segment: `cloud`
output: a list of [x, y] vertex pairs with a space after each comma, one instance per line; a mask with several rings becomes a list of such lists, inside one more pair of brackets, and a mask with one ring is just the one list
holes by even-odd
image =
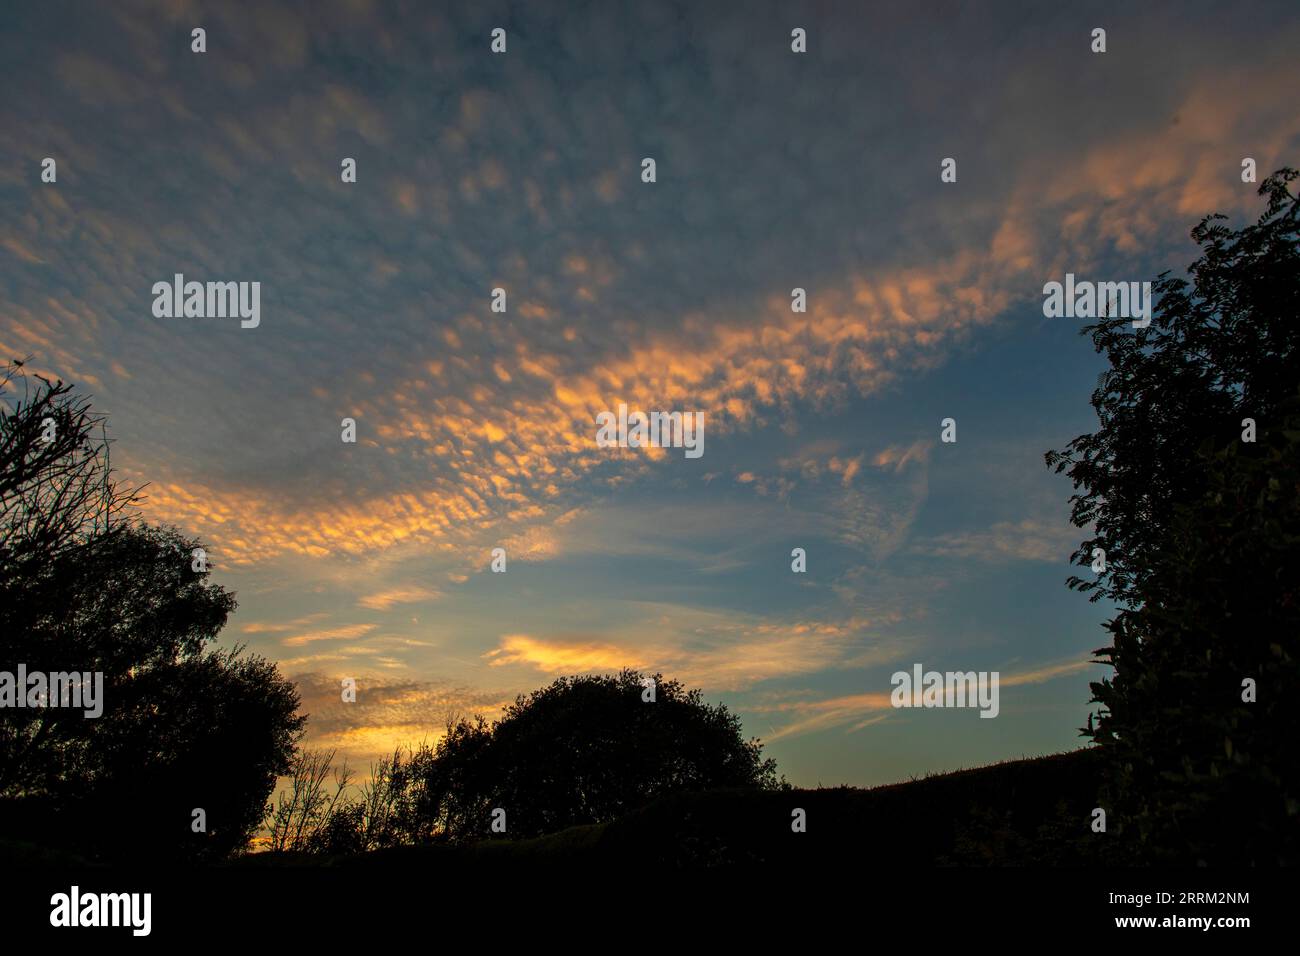
[[437, 600], [442, 596], [442, 592], [432, 588], [411, 585], [387, 589], [361, 598], [357, 602], [360, 607], [374, 610], [387, 610], [397, 604], [421, 602]]
[[310, 714], [305, 745], [314, 748], [333, 748], [349, 760], [369, 760], [400, 747], [425, 742], [434, 744], [441, 738], [448, 718], [481, 714], [490, 718], [498, 713], [514, 696], [486, 690], [476, 690], [445, 681], [397, 679], [391, 677], [361, 674], [354, 675], [357, 691], [355, 702], [343, 702], [340, 681], [315, 670], [292, 675], [302, 700], [301, 712]]
[[1016, 522], [999, 522], [985, 529], [948, 533], [916, 542], [912, 547], [913, 552], [933, 557], [967, 559], [974, 558], [986, 561], [1019, 560], [1058, 563], [1068, 562], [1080, 539], [1080, 531], [1064, 521], [1052, 521], [1036, 518], [1027, 518]]
[[282, 633], [303, 628], [327, 616], [327, 612], [318, 612], [287, 621], [276, 622], [256, 621], [241, 625], [240, 629], [245, 633], [253, 634], [270, 633]]
[[892, 445], [882, 449], [872, 459], [872, 464], [878, 468], [889, 469], [899, 473], [908, 465], [912, 463], [923, 463], [928, 460], [929, 454], [934, 442], [923, 440], [918, 440], [907, 446]]
[[610, 644], [582, 638], [567, 638], [542, 640], [523, 634], [502, 636], [497, 648], [484, 654], [493, 666], [523, 664], [548, 674], [575, 674], [600, 671], [618, 671], [625, 667], [637, 668], [645, 666], [647, 660], [636, 652]]
[[282, 644], [287, 647], [294, 647], [321, 641], [349, 640], [363, 636], [375, 630], [377, 625], [370, 623], [361, 623], [320, 630], [315, 630], [283, 639]]
[[[341, 282], [339, 262], [295, 258], [281, 251], [300, 247], [296, 233], [333, 234], [348, 224], [366, 228], [374, 212], [342, 205], [321, 169], [311, 212], [283, 215], [284, 231], [268, 238], [260, 270], [299, 276], [294, 296], [268, 300], [267, 327], [257, 333], [269, 358], [310, 327], [334, 350], [294, 346], [294, 378], [338, 384], [331, 401], [362, 424], [362, 441], [348, 459], [321, 407], [288, 406], [293, 425], [244, 434], [240, 469], [212, 463], [212, 451], [166, 430], [123, 447], [128, 471], [153, 481], [147, 512], [210, 538], [230, 564], [253, 564], [286, 555], [318, 557], [374, 554], [410, 543], [452, 552], [498, 543], [503, 528], [525, 558], [551, 558], [564, 550], [551, 523], [606, 488], [635, 483], [667, 465], [663, 449], [611, 453], [594, 447], [593, 413], [618, 405], [705, 410], [710, 443], [757, 428], [773, 417], [832, 410], [854, 395], [867, 396], [943, 364], [952, 351], [1021, 302], [1035, 298], [1045, 276], [1083, 267], [1116, 250], [1129, 253], [1186, 227], [1188, 198], [1240, 208], [1251, 198], [1203, 165], [1188, 184], [1177, 164], [1150, 160], [1206, 144], [1206, 131], [1187, 121], [1128, 142], [1106, 134], [1043, 178], [1033, 158], [1001, 167], [1009, 184], [1006, 204], [976, 208], [948, 242], [908, 261], [896, 252], [861, 268], [840, 263], [819, 273], [807, 314], [791, 314], [787, 289], [760, 275], [695, 308], [678, 308], [645, 283], [677, 257], [632, 243], [621, 248], [600, 232], [553, 246], [511, 245], [491, 264], [468, 244], [383, 252], [390, 269]], [[164, 238], [139, 228], [139, 221], [175, 221], [178, 210], [127, 203], [126, 185], [105, 182], [96, 206], [80, 212], [87, 229], [51, 243], [49, 228], [66, 214], [37, 205], [5, 245], [78, 278], [56, 296], [76, 319], [50, 321], [48, 301], [28, 298], [23, 277], [0, 343], [89, 377], [107, 363], [112, 340], [143, 356], [160, 334], [185, 377], [162, 383], [180, 422], [210, 419], [188, 396], [216, 394], [232, 420], [258, 421], [242, 413], [284, 369], [248, 367], [240, 386], [203, 372], [209, 334], [196, 326], [157, 328], [144, 311], [140, 290], [190, 256], [210, 261], [209, 245], [240, 247], [230, 222], [205, 210]], [[255, 117], [217, 116], [214, 122], [249, 163], [282, 148], [293, 164], [384, 108], [371, 94], [333, 83], [287, 107], [272, 100], [258, 106]], [[464, 233], [479, 220], [478, 203], [436, 192], [438, 179], [408, 171], [375, 184], [395, 191], [408, 213], [433, 203]], [[428, 336], [407, 300], [430, 279], [418, 260], [431, 255], [467, 277]], [[1186, 92], [1179, 116], [1214, 107], [1221, 122], [1241, 138], [1270, 108], [1216, 94], [1216, 82]], [[600, 335], [602, 313], [573, 307], [582, 290], [620, 302], [644, 298], [657, 303], [653, 321], [619, 321], [617, 336]], [[348, 375], [337, 359], [362, 347], [352, 311], [386, 313], [389, 341], [369, 354], [364, 373]], [[438, 161], [503, 191], [515, 188], [516, 171], [487, 166], [445, 143]], [[492, 96], [470, 92], [451, 121], [466, 143], [477, 134]], [[693, 289], [709, 274], [707, 247], [686, 235], [681, 284]], [[608, 199], [592, 196], [546, 212], [572, 228], [597, 211], [608, 219]], [[877, 469], [901, 469], [926, 455], [924, 443], [885, 448], [870, 459]], [[489, 320], [477, 300], [494, 281], [511, 287], [512, 310]], [[105, 76], [104, 95], [128, 96], [123, 83], [84, 58], [64, 66], [70, 77]], [[866, 459], [830, 457], [824, 464], [849, 489], [861, 481]], [[744, 470], [760, 494], [788, 500], [793, 480]], [[409, 142], [417, 131], [394, 120], [364, 134], [375, 143]], [[257, 42], [276, 19], [241, 29], [238, 44]], [[915, 211], [915, 229], [947, 206], [933, 200]], [[826, 209], [824, 226], [850, 230], [853, 219]], [[518, 222], [520, 237], [537, 236], [538, 212]], [[303, 39], [279, 38], [290, 56], [305, 56]], [[353, 480], [363, 460], [375, 469], [360, 487]], [[421, 234], [389, 223], [385, 227], [422, 244]], [[1270, 84], [1280, 77], [1252, 67], [1245, 73]], [[885, 550], [894, 539], [860, 531]], [[123, 255], [133, 262], [127, 277], [113, 263]], [[1269, 139], [1279, 150], [1294, 125]], [[275, 142], [260, 146], [255, 130], [269, 131]], [[761, 251], [765, 261], [782, 256], [778, 246]], [[544, 96], [558, 110], [552, 83]], [[113, 235], [111, 249], [93, 243]]]
[[610, 636], [561, 634], [542, 636], [519, 634], [503, 636], [485, 658], [494, 666], [520, 665], [549, 675], [616, 672], [624, 668], [655, 670], [712, 692], [742, 690], [773, 679], [816, 673], [838, 665], [864, 666], [901, 657], [909, 643], [877, 633], [882, 625], [897, 623], [898, 617], [887, 612], [876, 618], [853, 616], [835, 620], [763, 621], [757, 615], [729, 613], [663, 604], [644, 604], [616, 640]]
[[[767, 740], [772, 741], [803, 735], [853, 723], [852, 731], [886, 720], [894, 711], [890, 690], [814, 700], [795, 700], [746, 706], [746, 710], [761, 713], [790, 713], [796, 715], [792, 721], [778, 729]], [[1097, 666], [1089, 660], [1072, 660], [1043, 665], [1030, 671], [1000, 674], [998, 687], [1003, 688], [1035, 684], [1083, 672]]]

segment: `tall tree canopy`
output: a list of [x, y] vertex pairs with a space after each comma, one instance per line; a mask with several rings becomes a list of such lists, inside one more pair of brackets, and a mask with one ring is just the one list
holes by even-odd
[[[114, 480], [101, 418], [64, 383], [28, 377], [16, 362], [4, 374], [0, 422], [0, 672], [102, 673], [102, 714], [64, 707], [0, 707], [0, 827], [32, 841], [71, 844], [84, 854], [114, 858], [153, 856], [186, 859], [215, 858], [244, 845], [256, 829], [277, 776], [287, 771], [304, 719], [297, 715], [298, 695], [267, 660], [210, 647], [236, 605], [234, 596], [210, 581], [207, 564], [193, 560], [200, 543], [173, 529], [151, 527], [135, 519], [126, 508], [139, 496]], [[194, 810], [203, 810], [203, 828], [197, 827]]]
[[1294, 745], [1300, 726], [1300, 667], [1300, 251], [1293, 169], [1283, 169], [1260, 186], [1268, 205], [1257, 223], [1231, 231], [1217, 214], [1206, 218], [1191, 232], [1201, 254], [1189, 269], [1190, 281], [1162, 274], [1154, 289], [1159, 298], [1151, 326], [1135, 330], [1125, 318], [1105, 319], [1083, 330], [1111, 363], [1091, 398], [1101, 427], [1046, 455], [1048, 465], [1073, 478], [1072, 519], [1078, 527], [1095, 529], [1074, 557], [1086, 566], [1096, 547], [1105, 551], [1106, 571], [1092, 581], [1074, 575], [1069, 585], [1115, 601], [1120, 608], [1108, 625], [1114, 644], [1096, 653], [1114, 666], [1114, 677], [1093, 685], [1100, 719], [1085, 732], [1109, 753], [1108, 798], [1127, 847], [1147, 858], [1195, 862], [1297, 862], [1300, 858], [1300, 753]]

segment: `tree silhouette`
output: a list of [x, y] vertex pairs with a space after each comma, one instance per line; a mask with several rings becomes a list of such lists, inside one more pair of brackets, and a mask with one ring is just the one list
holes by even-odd
[[[1106, 319], [1084, 329], [1111, 364], [1091, 398], [1102, 427], [1045, 456], [1049, 465], [1073, 478], [1072, 519], [1081, 529], [1095, 524], [1094, 537], [1083, 543], [1074, 558], [1086, 566], [1095, 548], [1105, 549], [1107, 572], [1094, 581], [1072, 576], [1070, 586], [1121, 605], [1108, 627], [1114, 644], [1096, 652], [1114, 667], [1114, 677], [1092, 685], [1100, 718], [1083, 731], [1108, 754], [1107, 796], [1129, 846], [1143, 858], [1188, 862], [1294, 862], [1300, 858], [1300, 761], [1297, 751], [1300, 634], [1300, 367], [1300, 245], [1297, 241], [1297, 201], [1288, 188], [1298, 172], [1285, 168], [1260, 185], [1268, 206], [1257, 223], [1234, 232], [1210, 215], [1191, 232], [1202, 253], [1189, 270], [1192, 283], [1162, 274], [1154, 289], [1160, 298], [1150, 327], [1135, 330], [1123, 319]], [[1255, 703], [1242, 700], [1247, 679], [1258, 687]]]
[[482, 718], [457, 720], [418, 768], [418, 798], [410, 802], [424, 824], [424, 832], [455, 842], [489, 838], [492, 810], [506, 810], [507, 836], [524, 837], [557, 831], [575, 825], [609, 821], [657, 797], [674, 792], [720, 788], [776, 788], [775, 762], [761, 757], [761, 744], [744, 740], [739, 721], [725, 706], [705, 704], [701, 693], [654, 674], [654, 701], [648, 701], [647, 676], [625, 669], [619, 675], [566, 677], [515, 701], [500, 720], [489, 726]]
[[[65, 385], [38, 378], [36, 389], [12, 387], [23, 375], [18, 365], [10, 367], [0, 429], [0, 671], [103, 673], [103, 713], [95, 718], [65, 707], [0, 708], [0, 828], [26, 839], [73, 846], [85, 857], [211, 859], [244, 845], [255, 830], [276, 777], [286, 771], [305, 718], [295, 715], [300, 698], [271, 662], [209, 647], [236, 606], [233, 595], [207, 580], [210, 572], [191, 557], [200, 543], [173, 529], [149, 527], [124, 512], [136, 494], [119, 489], [108, 464], [107, 439], [92, 439], [104, 422]], [[204, 828], [193, 826], [195, 809], [204, 810]]]
[[39, 375], [27, 376], [23, 360], [14, 359], [0, 371], [0, 583], [17, 578], [31, 567], [113, 532], [113, 522], [140, 498], [138, 490], [121, 485], [112, 473], [104, 417], [93, 413], [88, 399], [74, 394], [71, 385]]

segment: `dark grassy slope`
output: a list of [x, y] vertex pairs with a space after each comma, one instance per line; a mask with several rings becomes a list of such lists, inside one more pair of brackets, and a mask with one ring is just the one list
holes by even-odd
[[[334, 858], [265, 853], [242, 857], [235, 866], [444, 867], [475, 870], [517, 865], [607, 867], [847, 864], [857, 860], [887, 860], [896, 865], [1083, 865], [1099, 861], [1108, 837], [1090, 832], [1091, 811], [1097, 804], [1099, 769], [1096, 750], [1088, 749], [1053, 756], [1013, 761], [869, 789], [839, 788], [778, 791], [723, 790], [670, 796], [610, 823], [576, 827], [530, 840], [489, 839], [472, 846], [408, 847]], [[86, 865], [74, 853], [41, 846], [37, 838], [16, 833], [0, 838], [0, 863], [29, 867]], [[807, 833], [791, 832], [791, 811], [797, 807], [807, 811]]]
[[[668, 797], [611, 823], [578, 827], [530, 840], [492, 839], [473, 846], [402, 848], [328, 860], [263, 853], [246, 857], [238, 865], [424, 866], [484, 869], [518, 865], [687, 866], [846, 864], [858, 860], [888, 861], [895, 865], [1083, 865], [1098, 861], [1107, 837], [1090, 832], [1091, 812], [1097, 804], [1098, 764], [1095, 750], [1082, 750], [1048, 757], [1013, 761], [870, 789], [841, 788], [771, 792], [721, 790]], [[791, 832], [791, 811], [798, 806], [807, 812], [807, 833]]]

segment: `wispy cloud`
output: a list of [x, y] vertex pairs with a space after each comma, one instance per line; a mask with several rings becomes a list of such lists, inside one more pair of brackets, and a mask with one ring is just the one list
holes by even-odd
[[636, 651], [611, 644], [579, 637], [543, 640], [524, 634], [502, 636], [498, 647], [484, 655], [494, 667], [522, 663], [548, 674], [571, 674], [604, 671], [617, 671], [625, 667], [645, 667], [646, 658]]
[[322, 641], [351, 640], [368, 634], [376, 629], [378, 625], [369, 623], [363, 623], [340, 626], [328, 629], [314, 630], [283, 639], [282, 644], [286, 647], [295, 647]]
[[274, 633], [282, 633], [302, 629], [329, 615], [324, 612], [318, 612], [287, 621], [275, 622], [255, 621], [242, 624], [240, 628], [242, 632], [251, 634]]
[[[767, 738], [773, 741], [807, 734], [853, 723], [851, 730], [858, 730], [887, 719], [896, 712], [892, 704], [890, 690], [821, 699], [750, 705], [747, 709], [761, 713], [795, 714], [794, 719], [777, 730]], [[1077, 674], [1095, 667], [1089, 660], [1075, 660], [1044, 665], [1029, 671], [999, 674], [999, 688], [1042, 683], [1056, 678]]]
[[616, 639], [592, 635], [506, 635], [484, 656], [494, 666], [521, 665], [546, 674], [613, 672], [625, 667], [654, 670], [715, 690], [738, 690], [779, 678], [815, 673], [840, 664], [859, 666], [903, 656], [907, 643], [876, 633], [880, 625], [897, 622], [888, 614], [879, 619], [848, 617], [837, 620], [762, 621], [755, 615], [703, 611], [695, 608], [656, 604], [644, 606], [639, 621], [630, 624]]
[[1080, 531], [1064, 520], [1050, 521], [1038, 518], [1027, 518], [1017, 522], [998, 522], [985, 529], [949, 533], [918, 541], [913, 546], [913, 551], [931, 556], [967, 559], [974, 558], [986, 561], [1019, 560], [1066, 563], [1080, 540]]
[[358, 606], [372, 610], [387, 610], [397, 604], [424, 602], [437, 600], [443, 593], [433, 588], [409, 585], [387, 589], [358, 599]]
[[340, 680], [312, 670], [293, 675], [303, 700], [303, 711], [311, 715], [306, 745], [317, 748], [336, 748], [340, 756], [352, 760], [354, 765], [397, 748], [426, 742], [432, 745], [440, 739], [449, 718], [479, 714], [495, 717], [513, 696], [490, 691], [476, 690], [443, 681], [399, 679], [365, 674], [352, 675], [356, 683], [356, 700], [348, 703], [342, 700]]

